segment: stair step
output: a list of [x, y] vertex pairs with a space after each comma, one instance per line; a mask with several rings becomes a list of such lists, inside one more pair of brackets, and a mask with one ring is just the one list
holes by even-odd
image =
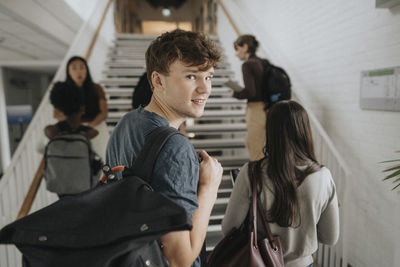
[[128, 112], [124, 111], [109, 111], [108, 114], [107, 121], [111, 121], [109, 122], [115, 121], [113, 122], [117, 121], [117, 122]]
[[155, 39], [140, 39], [142, 40], [133, 39], [129, 40], [125, 39], [114, 39], [113, 41], [114, 45], [118, 47], [125, 46], [132, 46], [139, 47], [144, 46], [146, 47], [151, 44], [151, 42]]
[[243, 107], [246, 105], [247, 101], [243, 100], [239, 100], [231, 97], [227, 98], [209, 98], [207, 101], [206, 107], [207, 106], [226, 106], [224, 105], [235, 106]]
[[221, 225], [209, 225], [208, 228], [207, 232], [221, 232]]
[[127, 88], [109, 88], [109, 87], [104, 89], [106, 94], [110, 96], [129, 96], [131, 97], [133, 93], [134, 89], [133, 87]]
[[244, 117], [245, 115], [245, 110], [243, 109], [241, 110], [220, 110], [204, 111], [203, 115], [201, 118], [201, 119], [214, 118], [222, 118], [233, 117], [235, 118], [240, 117]]
[[246, 131], [246, 124], [244, 123], [232, 123], [230, 124], [198, 124], [191, 126], [187, 126], [186, 129], [187, 132], [201, 133], [204, 132], [223, 132], [221, 131], [228, 132], [239, 132]]
[[221, 164], [224, 168], [227, 167], [241, 168], [245, 163], [249, 161], [249, 158], [246, 156], [216, 156], [217, 159]]
[[[223, 166], [224, 172], [231, 172], [233, 170], [237, 170], [241, 168], [242, 166], [237, 167], [231, 166]], [[231, 177], [232, 176], [228, 176], [230, 177], [230, 182], [232, 182]], [[247, 159], [248, 162], [248, 157], [246, 157]], [[245, 158], [244, 156], [243, 158]]]
[[149, 41], [153, 40], [159, 36], [157, 35], [147, 35], [143, 34], [125, 33], [116, 33], [115, 35], [115, 39], [119, 39], [124, 40], [122, 39], [131, 40], [149, 40]]
[[230, 88], [226, 87], [213, 87], [211, 91], [212, 95], [213, 93], [224, 94], [229, 94], [231, 97], [232, 93], [232, 90]]
[[219, 241], [223, 239], [223, 235], [222, 231], [216, 231], [212, 232], [208, 232], [206, 238], [206, 251], [209, 252], [213, 250], [216, 245], [217, 245]]
[[107, 103], [109, 108], [116, 109], [118, 108], [123, 109], [127, 109], [127, 108], [131, 109], [132, 107], [132, 99], [131, 97], [127, 99], [109, 99]]
[[199, 149], [221, 148], [244, 148], [245, 146], [244, 139], [242, 138], [237, 138], [235, 139], [212, 139], [194, 140], [190, 140], [190, 141], [194, 147], [194, 148]]
[[210, 216], [210, 220], [222, 220], [224, 218], [224, 214], [219, 214], [217, 215], [212, 215]]
[[227, 188], [223, 189], [225, 188], [220, 188], [218, 191], [218, 193], [231, 193], [232, 191], [232, 189], [231, 188]]
[[124, 51], [120, 49], [117, 49], [113, 48], [111, 49], [110, 49], [107, 55], [107, 56], [110, 60], [108, 61], [113, 61], [121, 59], [127, 59], [125, 58], [132, 59], [138, 59], [145, 60], [145, 51]]
[[110, 69], [103, 71], [103, 74], [107, 76], [135, 76], [139, 77], [142, 76], [145, 71], [146, 71], [144, 65], [143, 68], [130, 69], [122, 68], [121, 69], [117, 68]]
[[215, 201], [215, 205], [227, 205], [229, 201], [229, 198], [219, 198]]
[[232, 189], [233, 185], [232, 183], [231, 176], [229, 175], [224, 175], [222, 179], [219, 187], [219, 189], [218, 193], [221, 189], [221, 192], [226, 192]]

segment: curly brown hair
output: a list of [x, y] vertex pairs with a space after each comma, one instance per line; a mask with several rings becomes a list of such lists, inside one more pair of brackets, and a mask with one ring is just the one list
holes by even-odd
[[151, 76], [154, 71], [158, 72], [164, 75], [168, 75], [170, 65], [178, 59], [189, 66], [200, 66], [200, 70], [203, 71], [207, 70], [212, 67], [215, 67], [221, 58], [221, 54], [218, 50], [214, 42], [203, 33], [187, 31], [178, 29], [171, 32], [167, 32], [159, 36], [151, 43], [146, 52], [146, 65], [147, 77], [152, 88], [154, 87], [151, 80]]

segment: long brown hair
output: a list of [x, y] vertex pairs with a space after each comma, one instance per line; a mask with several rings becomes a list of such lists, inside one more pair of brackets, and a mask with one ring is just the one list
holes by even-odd
[[[267, 165], [266, 165], [268, 177], [272, 181], [275, 198], [268, 213], [268, 218], [271, 222], [275, 222], [282, 227], [294, 226], [295, 219], [298, 215], [299, 223], [295, 226], [300, 226], [301, 220], [299, 213], [299, 205], [297, 195], [297, 188], [309, 174], [313, 173], [321, 169], [322, 166], [316, 161], [309, 119], [306, 110], [298, 103], [294, 101], [280, 101], [272, 106], [269, 110], [267, 117], [266, 128], [266, 145], [264, 153], [267, 160]], [[262, 159], [258, 163], [258, 168], [262, 167]], [[296, 166], [305, 166], [305, 168], [300, 169]]]
[[69, 73], [69, 66], [74, 60], [79, 60], [84, 63], [87, 72], [86, 77], [82, 85], [85, 105], [85, 113], [82, 117], [90, 121], [94, 119], [100, 112], [99, 100], [99, 96], [97, 90], [97, 85], [93, 81], [89, 69], [87, 62], [85, 59], [79, 56], [73, 56], [68, 60], [66, 70], [66, 82], [72, 84], [76, 85]]

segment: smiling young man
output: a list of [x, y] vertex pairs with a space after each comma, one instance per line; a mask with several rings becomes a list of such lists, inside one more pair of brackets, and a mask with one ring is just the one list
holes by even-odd
[[[150, 103], [145, 108], [140, 107], [124, 116], [115, 128], [108, 144], [107, 153], [107, 163], [111, 166], [121, 165], [130, 166], [144, 145], [146, 136], [158, 127], [167, 126], [178, 128], [188, 117], [195, 118], [200, 117], [203, 113], [206, 102], [211, 92], [211, 82], [215, 65], [220, 61], [220, 54], [212, 41], [202, 34], [179, 30], [165, 33], [152, 42], [146, 53], [146, 70], [153, 92]], [[204, 151], [197, 154], [187, 138], [181, 135], [174, 135], [167, 142], [159, 154], [153, 171], [152, 186], [154, 190], [163, 194], [185, 208], [193, 226], [191, 231], [181, 231], [171, 232], [161, 237], [164, 255], [171, 266], [200, 266], [199, 254], [204, 241], [212, 208], [215, 202], [222, 175], [222, 168], [216, 159], [211, 157]], [[203, 160], [199, 164], [198, 155]]]

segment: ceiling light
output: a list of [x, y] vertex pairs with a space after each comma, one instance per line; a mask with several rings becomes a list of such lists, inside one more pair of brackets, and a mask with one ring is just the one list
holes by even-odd
[[163, 8], [161, 12], [164, 17], [168, 17], [172, 14], [171, 13], [170, 9], [166, 8]]

